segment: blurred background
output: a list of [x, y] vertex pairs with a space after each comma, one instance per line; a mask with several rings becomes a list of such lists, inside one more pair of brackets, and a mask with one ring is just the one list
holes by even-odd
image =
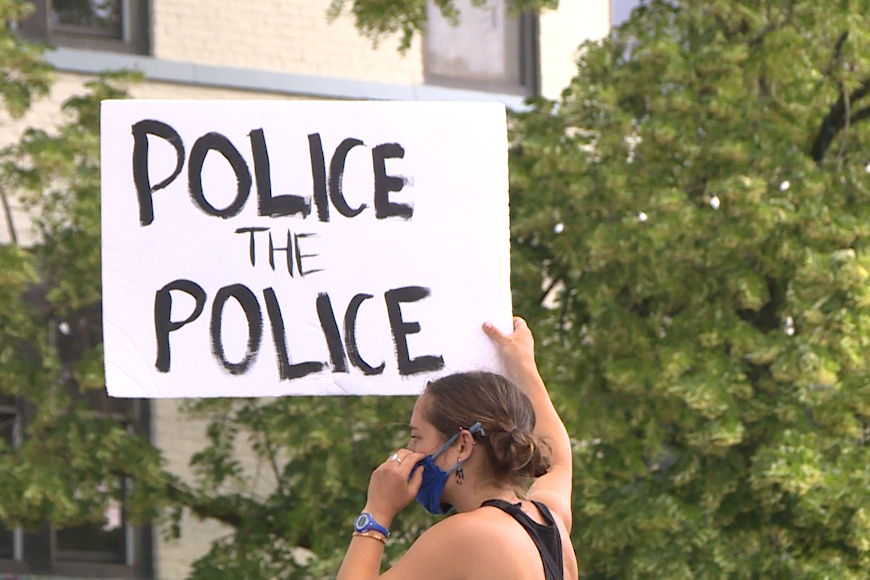
[[[179, 401], [109, 399], [104, 388], [100, 319], [99, 108], [102, 99], [342, 99], [500, 101], [509, 107], [513, 310], [527, 319], [536, 336], [538, 363], [571, 435], [575, 458], [574, 537], [582, 579], [862, 579], [870, 576], [870, 294], [870, 225], [870, 0], [221, 0], [0, 0], [0, 577], [183, 579], [332, 578], [348, 544], [351, 521], [364, 503], [368, 475], [390, 450], [406, 444], [412, 399], [363, 397]], [[384, 563], [390, 564], [434, 519], [411, 507], [397, 518]]]

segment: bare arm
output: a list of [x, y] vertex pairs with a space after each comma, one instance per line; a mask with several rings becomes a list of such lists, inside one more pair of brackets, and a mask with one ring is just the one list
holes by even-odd
[[[363, 511], [369, 513], [380, 524], [388, 530], [396, 514], [413, 501], [422, 483], [422, 468], [414, 471], [414, 467], [425, 455], [402, 448], [378, 467], [371, 475], [367, 496], [367, 502]], [[336, 580], [376, 580], [379, 574], [385, 543], [375, 538], [354, 535], [339, 571]], [[377, 536], [382, 536], [376, 532], [370, 532]]]
[[536, 479], [529, 491], [529, 497], [545, 503], [561, 520], [570, 532], [572, 522], [571, 507], [572, 477], [572, 451], [567, 431], [550, 398], [549, 394], [537, 368], [534, 357], [534, 342], [531, 332], [523, 319], [515, 316], [513, 334], [505, 335], [488, 322], [484, 326], [484, 331], [498, 346], [506, 366], [508, 376], [529, 398], [535, 411], [536, 423], [534, 433], [548, 442], [552, 451], [552, 467], [548, 473]]
[[374, 580], [378, 578], [385, 544], [376, 539], [368, 537], [354, 536], [351, 540], [348, 550], [338, 573], [337, 580], [349, 579], [354, 580]]

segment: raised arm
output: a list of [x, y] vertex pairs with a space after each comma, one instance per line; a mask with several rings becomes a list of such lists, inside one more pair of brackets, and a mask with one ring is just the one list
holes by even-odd
[[556, 516], [560, 518], [570, 532], [572, 522], [571, 507], [572, 479], [572, 455], [570, 441], [567, 431], [550, 398], [549, 394], [537, 368], [534, 357], [534, 342], [532, 334], [523, 318], [515, 317], [513, 334], [505, 335], [489, 323], [484, 324], [483, 330], [499, 348], [509, 377], [529, 398], [535, 411], [536, 423], [534, 433], [548, 442], [552, 451], [552, 467], [548, 473], [536, 479], [529, 491], [529, 498], [545, 503]]

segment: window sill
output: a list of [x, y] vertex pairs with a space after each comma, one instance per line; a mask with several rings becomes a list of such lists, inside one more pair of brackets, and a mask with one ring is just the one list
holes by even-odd
[[304, 75], [208, 65], [99, 51], [67, 48], [62, 48], [46, 53], [47, 60], [61, 72], [96, 74], [105, 70], [128, 69], [141, 71], [147, 80], [196, 86], [222, 88], [336, 99], [361, 99], [417, 101], [489, 101], [502, 102], [509, 108], [516, 110], [525, 110], [524, 97], [516, 95], [425, 85], [417, 86]]

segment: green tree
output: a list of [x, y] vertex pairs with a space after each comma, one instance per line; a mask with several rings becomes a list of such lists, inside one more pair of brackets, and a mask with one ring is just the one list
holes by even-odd
[[[331, 20], [342, 14], [348, 5], [358, 31], [376, 43], [385, 37], [400, 34], [400, 51], [406, 51], [415, 37], [425, 32], [427, 25], [427, 0], [331, 0], [328, 15]], [[508, 0], [504, 3], [512, 14], [558, 7], [558, 0]], [[432, 4], [439, 9], [441, 14], [457, 24], [461, 16], [454, 0], [434, 0]], [[487, 4], [487, 0], [471, 0], [471, 5], [480, 6]]]
[[[511, 199], [515, 310], [528, 318], [537, 333], [539, 362], [576, 444], [575, 541], [583, 578], [863, 578], [870, 567], [870, 391], [867, 380], [868, 257], [870, 70], [869, 0], [672, 0], [647, 2], [610, 38], [583, 46], [576, 77], [558, 102], [535, 99], [528, 111], [512, 116]], [[60, 324], [93, 326], [99, 302], [98, 102], [120, 94], [127, 77], [104, 77], [66, 105], [70, 122], [51, 133], [32, 130], [4, 153], [0, 184], [25, 198], [37, 223], [40, 239], [33, 247], [0, 246], [0, 393], [26, 399], [37, 409], [20, 448], [0, 447], [0, 522], [72, 525], [98, 517], [113, 487], [97, 485], [123, 475], [135, 481], [134, 515], [186, 508], [234, 528], [193, 569], [194, 579], [324, 577], [332, 574], [347, 544], [349, 519], [363, 503], [368, 474], [390, 449], [402, 444], [412, 401], [405, 398], [301, 398], [194, 401], [188, 412], [208, 421], [208, 445], [191, 459], [197, 480], [188, 486], [161, 470], [159, 452], [84, 405], [81, 394], [102, 388], [99, 334], [81, 332], [74, 348], [56, 335]], [[20, 114], [51, 80], [37, 50], [2, 28], [0, 92], [9, 111]], [[424, 2], [357, 2], [351, 4], [360, 30], [376, 38], [398, 30], [406, 40], [426, 25]], [[397, 523], [387, 559], [398, 555], [431, 520], [419, 510], [408, 510]], [[273, 483], [264, 488], [240, 467], [239, 446], [250, 446]], [[3, 23], [22, 17], [20, 0], [0, 1]]]
[[585, 578], [865, 578], [870, 567], [870, 402], [868, 363], [870, 168], [870, 4], [860, 1], [649, 1], [607, 40], [584, 45], [577, 75], [556, 104], [542, 101], [515, 119], [511, 162], [515, 309], [532, 314], [545, 370], [576, 440], [575, 542]]
[[[156, 499], [166, 486], [158, 452], [143, 438], [127, 432], [125, 425], [112, 419], [93, 400], [104, 399], [100, 318], [99, 109], [101, 99], [122, 97], [127, 76], [119, 73], [89, 83], [87, 94], [68, 100], [63, 106], [68, 120], [53, 133], [35, 129], [26, 130], [19, 141], [0, 151], [0, 193], [11, 243], [0, 245], [0, 401], [20, 401], [29, 406], [28, 419], [22, 426], [20, 444], [9, 446], [5, 435], [12, 434], [12, 424], [0, 424], [0, 523], [34, 528], [47, 520], [62, 528], [99, 520], [108, 501], [120, 499], [121, 481], [127, 475], [136, 481], [127, 507], [133, 520], [155, 516]], [[27, 16], [29, 5], [16, 1], [0, 2], [0, 90], [7, 115], [18, 118], [28, 110], [33, 100], [47, 93], [52, 80], [51, 68], [43, 60], [43, 47], [21, 41], [9, 24]], [[25, 248], [18, 244], [18, 229], [10, 209], [13, 195], [30, 210], [39, 241]]]

